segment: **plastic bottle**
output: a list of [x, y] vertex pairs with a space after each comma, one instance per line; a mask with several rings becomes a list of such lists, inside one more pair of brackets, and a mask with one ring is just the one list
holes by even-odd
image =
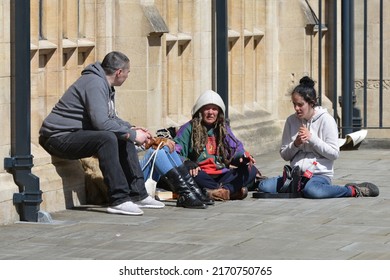
[[310, 180], [310, 179], [313, 175], [315, 169], [317, 165], [317, 163], [318, 162], [314, 161], [313, 162], [305, 172], [303, 173], [302, 178], [301, 180], [303, 184], [307, 184], [305, 183]]

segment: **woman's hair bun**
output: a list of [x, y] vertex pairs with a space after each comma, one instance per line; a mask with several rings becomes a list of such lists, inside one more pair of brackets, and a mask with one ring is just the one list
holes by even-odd
[[300, 79], [300, 84], [304, 86], [313, 87], [314, 87], [314, 83], [315, 84], [313, 80], [307, 76], [305, 76]]

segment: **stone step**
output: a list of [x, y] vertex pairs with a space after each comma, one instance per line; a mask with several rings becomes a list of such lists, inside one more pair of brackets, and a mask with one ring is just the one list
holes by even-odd
[[242, 141], [248, 151], [254, 155], [257, 155], [278, 149], [280, 144], [282, 129], [280, 122], [275, 120], [272, 114], [262, 109], [252, 110], [248, 110], [242, 114], [232, 109], [229, 114], [231, 127], [236, 137]]

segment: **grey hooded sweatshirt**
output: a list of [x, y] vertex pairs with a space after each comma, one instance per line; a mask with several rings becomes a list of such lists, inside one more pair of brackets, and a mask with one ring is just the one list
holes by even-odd
[[[283, 159], [290, 162], [291, 167], [298, 165], [303, 172], [311, 165], [314, 160], [318, 162], [315, 172], [314, 170], [314, 175], [324, 175], [332, 178], [334, 173], [333, 163], [339, 156], [338, 133], [337, 125], [333, 117], [328, 113], [326, 109], [319, 106], [315, 107], [315, 114], [309, 121], [301, 120], [294, 113], [287, 118], [284, 128], [282, 139], [282, 144], [280, 150], [280, 154]], [[311, 139], [297, 148], [294, 144], [299, 129], [303, 124], [311, 131]]]
[[54, 137], [80, 130], [110, 131], [116, 134], [118, 138], [127, 139], [127, 135], [131, 135], [128, 140], [134, 141], [137, 133], [131, 129], [131, 125], [117, 116], [115, 108], [115, 90], [108, 82], [104, 71], [99, 61], [86, 67], [82, 72], [80, 77], [75, 83], [70, 86], [49, 114], [44, 120], [39, 133], [46, 137]]

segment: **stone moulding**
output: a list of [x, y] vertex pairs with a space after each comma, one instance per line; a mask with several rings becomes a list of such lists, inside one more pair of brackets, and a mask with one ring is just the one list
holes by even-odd
[[144, 14], [150, 24], [151, 30], [150, 35], [154, 35], [161, 36], [164, 34], [162, 33], [168, 33], [169, 31], [168, 27], [165, 22], [155, 5], [151, 4], [142, 4], [143, 8]]

